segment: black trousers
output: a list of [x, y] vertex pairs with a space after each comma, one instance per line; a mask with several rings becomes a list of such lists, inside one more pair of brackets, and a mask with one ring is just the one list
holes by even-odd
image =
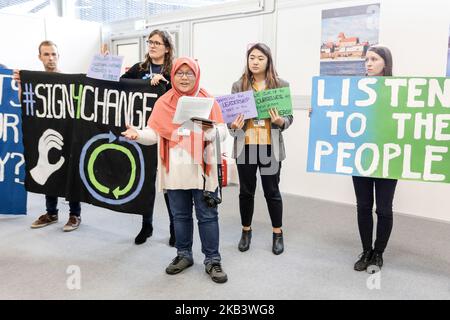
[[[143, 224], [152, 224], [153, 220], [153, 212], [154, 206], [155, 196], [153, 196], [151, 210], [150, 210], [143, 215], [143, 219], [142, 220]], [[171, 228], [173, 225], [173, 215], [171, 209], [170, 210], [169, 199], [167, 193], [164, 193], [164, 197], [169, 217]]]
[[281, 167], [281, 162], [277, 161], [271, 154], [271, 150], [270, 146], [246, 145], [240, 156], [236, 159], [240, 186], [239, 203], [242, 226], [251, 226], [254, 209], [254, 198], [257, 181], [257, 170], [259, 169], [261, 178], [262, 186], [273, 228], [280, 228], [282, 225], [282, 217], [283, 207], [281, 194], [279, 190], [280, 173]]
[[[155, 169], [154, 174], [151, 178], [154, 183], [152, 186], [153, 188], [152, 192], [148, 193], [151, 195], [151, 204], [147, 211], [142, 217], [142, 221], [143, 225], [153, 224], [153, 220], [154, 206], [156, 196], [155, 187], [157, 175], [157, 171]], [[167, 193], [164, 193], [164, 197], [169, 217], [170, 223], [170, 227], [172, 230], [173, 226], [173, 215], [171, 209], [170, 210], [169, 199]], [[156, 155], [153, 160], [155, 161], [152, 163], [157, 163], [157, 160]], [[155, 155], [157, 154], [156, 151], [154, 151]]]
[[377, 216], [376, 239], [374, 249], [376, 252], [383, 253], [389, 240], [393, 225], [393, 203], [394, 195], [397, 183], [397, 180], [377, 178], [361, 177], [353, 176], [353, 183], [357, 201], [358, 227], [364, 251], [372, 249], [373, 239], [373, 216], [374, 190], [375, 188], [376, 212]]

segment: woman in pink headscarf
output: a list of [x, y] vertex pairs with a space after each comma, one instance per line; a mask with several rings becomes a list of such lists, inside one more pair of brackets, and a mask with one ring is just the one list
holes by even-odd
[[[206, 271], [215, 282], [222, 283], [227, 282], [227, 276], [221, 266], [221, 257], [219, 253], [219, 231], [217, 207], [205, 201], [204, 191], [212, 197], [217, 197], [218, 179], [217, 165], [210, 165], [218, 162], [214, 159], [216, 130], [203, 125], [201, 133], [180, 128], [180, 124], [174, 124], [173, 121], [179, 97], [186, 96], [211, 97], [200, 85], [200, 69], [198, 63], [191, 58], [183, 57], [175, 60], [171, 73], [172, 89], [157, 100], [146, 129], [140, 131], [127, 125], [127, 130], [122, 133], [126, 138], [148, 145], [158, 143], [159, 150], [158, 165], [158, 184], [160, 190], [165, 189], [169, 197], [170, 206], [174, 216], [175, 232], [177, 255], [165, 270], [169, 274], [176, 274], [193, 265], [192, 247], [193, 239], [193, 228], [192, 207], [194, 203], [202, 247], [205, 258], [204, 262]], [[225, 139], [227, 129], [223, 122], [221, 111], [218, 103], [214, 102], [209, 119], [215, 122], [220, 139]], [[203, 161], [204, 154], [208, 154], [207, 161]]]

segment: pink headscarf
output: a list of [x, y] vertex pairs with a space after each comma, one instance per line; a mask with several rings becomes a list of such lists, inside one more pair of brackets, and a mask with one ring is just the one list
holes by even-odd
[[[160, 151], [160, 155], [167, 172], [169, 171], [169, 150], [177, 145], [180, 146], [190, 153], [193, 159], [198, 163], [203, 163], [203, 134], [199, 134], [191, 132], [190, 136], [186, 137], [181, 137], [175, 134], [181, 125], [174, 124], [173, 119], [179, 98], [184, 95], [193, 96], [199, 91], [197, 97], [212, 97], [203, 88], [199, 90], [200, 76], [200, 69], [198, 63], [194, 59], [187, 57], [180, 57], [174, 61], [171, 72], [172, 88], [157, 100], [151, 115], [148, 121], [148, 126], [157, 132], [161, 136]], [[191, 91], [187, 93], [183, 93], [178, 90], [174, 84], [175, 73], [179, 70], [182, 65], [187, 65], [195, 75], [196, 79], [195, 85]], [[223, 119], [220, 107], [215, 100], [209, 119], [219, 123], [223, 123]], [[196, 141], [200, 141], [202, 147], [193, 148]], [[209, 174], [210, 169], [210, 165], [206, 165], [206, 173]]]

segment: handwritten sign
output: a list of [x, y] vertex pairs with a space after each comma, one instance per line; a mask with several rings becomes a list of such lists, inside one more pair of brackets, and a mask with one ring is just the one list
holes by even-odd
[[88, 71], [87, 76], [91, 78], [103, 80], [114, 81], [118, 82], [120, 78], [121, 73], [121, 69], [123, 61], [123, 56], [106, 55], [98, 54], [93, 57], [93, 58]]
[[269, 110], [273, 108], [277, 109], [280, 116], [292, 115], [292, 101], [289, 87], [285, 87], [281, 88], [273, 89], [256, 92], [254, 94], [259, 119], [265, 119], [270, 118]]
[[450, 78], [347, 77], [314, 77], [313, 82], [312, 107], [308, 155], [308, 171], [349, 175], [450, 183]]
[[216, 100], [220, 106], [222, 111], [223, 118], [226, 123], [230, 123], [234, 121], [238, 115], [243, 114], [245, 119], [256, 118], [258, 115], [254, 98], [253, 91], [246, 91], [244, 92], [216, 97]]

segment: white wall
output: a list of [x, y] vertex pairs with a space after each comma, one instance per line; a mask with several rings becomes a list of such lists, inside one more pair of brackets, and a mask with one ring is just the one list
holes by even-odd
[[263, 26], [263, 21], [262, 17], [256, 16], [255, 17], [231, 19], [222, 21], [204, 22], [195, 23], [193, 27], [193, 57], [197, 59], [201, 67], [202, 74], [201, 79], [202, 83], [211, 94], [216, 94], [231, 93], [231, 89], [232, 83], [238, 80], [244, 70], [246, 57], [246, 49], [248, 44], [258, 42], [263, 40], [262, 32]]
[[[405, 0], [387, 1], [382, 1], [381, 16], [380, 41], [391, 48], [396, 58], [394, 71], [396, 75], [403, 76], [436, 76], [445, 77], [446, 72], [448, 45], [450, 18], [450, 1], [446, 0]], [[412, 50], [410, 50], [412, 44], [419, 44]]]
[[[0, 43], [2, 43], [0, 54], [0, 63], [5, 64], [8, 68], [15, 69], [17, 68], [34, 70], [42, 67], [38, 57], [38, 48], [39, 44], [45, 37], [45, 24], [43, 19], [29, 16], [21, 16], [6, 14], [0, 14]], [[13, 32], [8, 32], [7, 30], [11, 30]]]
[[46, 36], [57, 44], [60, 52], [60, 69], [65, 73], [87, 73], [91, 60], [94, 54], [100, 53], [101, 43], [102, 43], [101, 34], [101, 25], [97, 23], [72, 19], [61, 18], [46, 19]]
[[96, 23], [58, 18], [47, 18], [6, 14], [0, 14], [0, 41], [2, 45], [0, 53], [0, 63], [6, 64], [8, 68], [15, 69], [38, 70], [43, 70], [42, 64], [38, 58], [38, 47], [41, 41], [46, 40], [51, 40], [57, 44], [60, 54], [60, 69], [66, 73], [86, 73], [92, 56], [100, 51], [101, 43], [101, 25]]

